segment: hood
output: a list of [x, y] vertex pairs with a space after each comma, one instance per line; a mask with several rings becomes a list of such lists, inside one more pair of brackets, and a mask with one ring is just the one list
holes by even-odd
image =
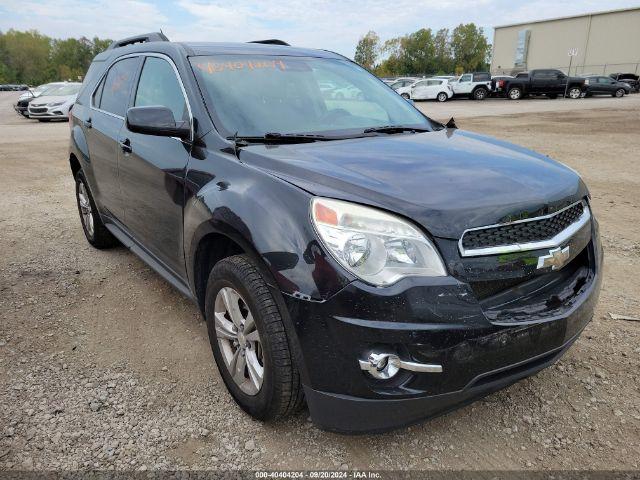
[[74, 95], [50, 96], [40, 96], [35, 99], [31, 102], [31, 105], [36, 106], [42, 106], [46, 104], [52, 103], [63, 102], [73, 102], [77, 96], [75, 93]]
[[434, 236], [456, 239], [468, 228], [488, 225], [554, 212], [584, 197], [588, 193], [585, 186], [575, 171], [542, 155], [517, 146], [488, 137], [459, 130], [445, 129], [440, 131], [288, 145], [254, 145], [241, 149], [240, 160], [266, 171], [315, 195], [347, 200], [380, 207], [405, 216], [420, 224]]

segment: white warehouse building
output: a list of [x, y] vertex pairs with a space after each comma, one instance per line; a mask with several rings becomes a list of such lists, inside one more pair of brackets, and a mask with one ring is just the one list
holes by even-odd
[[[572, 63], [570, 75], [577, 75], [588, 73], [600, 74], [619, 73], [631, 73], [640, 74], [640, 5], [639, 7], [607, 11], [494, 27], [493, 51], [491, 69], [493, 74], [510, 74], [515, 72], [540, 68], [556, 68], [568, 72], [570, 59]], [[569, 53], [573, 54], [571, 59]]]

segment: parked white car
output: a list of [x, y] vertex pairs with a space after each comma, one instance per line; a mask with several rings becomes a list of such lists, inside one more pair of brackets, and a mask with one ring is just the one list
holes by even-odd
[[29, 118], [36, 119], [40, 121], [48, 121], [52, 119], [67, 119], [70, 109], [74, 103], [78, 93], [82, 84], [70, 82], [58, 87], [46, 90], [41, 96], [29, 102], [28, 113]]
[[406, 99], [417, 100], [435, 99], [441, 102], [443, 102], [449, 99], [453, 96], [453, 91], [447, 79], [437, 78], [430, 78], [428, 79], [420, 80], [408, 86], [397, 89], [396, 92]]
[[462, 75], [456, 80], [451, 80], [450, 84], [453, 90], [455, 96], [465, 96], [477, 100], [483, 100], [488, 97], [491, 91], [491, 74], [484, 72], [478, 72], [476, 73], [467, 73]]
[[349, 85], [341, 88], [336, 88], [332, 93], [333, 99], [338, 100], [352, 100], [356, 99], [360, 100], [364, 99], [363, 92], [358, 88], [353, 85]]

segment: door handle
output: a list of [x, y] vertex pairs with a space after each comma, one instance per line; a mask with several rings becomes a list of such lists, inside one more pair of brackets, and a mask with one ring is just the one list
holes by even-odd
[[119, 141], [119, 144], [123, 152], [127, 153], [131, 153], [132, 152], [132, 148], [130, 142], [131, 141], [127, 138]]
[[84, 121], [83, 122], [83, 126], [88, 129], [92, 128], [92, 123], [91, 118], [89, 118]]

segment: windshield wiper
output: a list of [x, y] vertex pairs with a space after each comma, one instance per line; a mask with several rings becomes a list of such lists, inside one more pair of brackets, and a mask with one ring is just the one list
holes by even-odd
[[262, 136], [248, 136], [236, 135], [226, 138], [229, 140], [233, 140], [238, 146], [247, 145], [251, 143], [309, 143], [317, 141], [324, 141], [341, 139], [338, 137], [331, 137], [315, 134], [300, 134], [271, 132], [267, 132]]
[[406, 126], [396, 125], [386, 125], [388, 126], [373, 127], [365, 129], [362, 133], [390, 133], [388, 134], [407, 132], [430, 132], [431, 130], [426, 128]]

